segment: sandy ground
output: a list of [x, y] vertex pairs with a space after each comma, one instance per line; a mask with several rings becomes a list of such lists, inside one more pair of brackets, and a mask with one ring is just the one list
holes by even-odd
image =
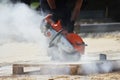
[[[13, 63], [11, 62], [21, 61], [29, 61], [33, 60], [48, 61], [50, 60], [50, 56], [49, 58], [47, 55], [46, 49], [42, 49], [39, 45], [40, 44], [28, 43], [23, 43], [11, 42], [13, 43], [8, 43], [0, 46], [0, 63], [9, 62]], [[120, 40], [118, 40], [114, 38], [113, 39], [109, 38], [98, 38], [100, 39], [94, 38], [96, 39], [88, 38], [84, 38], [84, 40], [88, 46], [86, 46], [86, 51], [85, 49], [86, 54], [89, 53], [99, 53], [104, 52], [102, 53], [113, 52], [120, 52]]]
[[[7, 62], [11, 62], [22, 61], [37, 60], [37, 59], [40, 60], [48, 60], [49, 58], [47, 56], [46, 52], [40, 48], [38, 44], [28, 43], [20, 43], [15, 42], [11, 43], [8, 43], [0, 46], [0, 63]], [[106, 39], [102, 38], [98, 39], [86, 38], [83, 40], [89, 45], [86, 48], [86, 53], [102, 52], [106, 52], [109, 51], [107, 52], [114, 51], [120, 51], [120, 44], [117, 40], [113, 39]]]
[[[50, 61], [50, 57], [47, 56], [47, 49], [40, 46], [40, 44], [34, 43], [17, 42], [16, 42], [10, 42], [0, 45], [0, 63], [5, 63], [5, 62], [9, 63], [10, 61], [10, 63], [20, 61], [30, 61], [34, 60], [43, 61]], [[83, 38], [84, 42], [89, 46], [86, 46], [85, 52], [86, 54], [93, 53], [113, 53], [120, 52], [120, 33], [117, 33], [117, 37], [113, 37], [113, 35], [111, 38], [109, 34], [106, 35], [108, 36], [96, 38], [88, 37]]]
[[23, 43], [14, 42], [10, 43], [4, 44], [0, 46], [0, 55], [1, 53], [0, 58], [0, 63], [6, 62], [10, 62], [13, 63], [11, 62], [22, 61], [28, 61], [40, 59], [42, 61], [43, 60], [45, 60], [43, 61], [48, 60], [47, 53], [46, 55], [46, 50], [41, 48], [38, 44], [32, 43]]
[[11, 76], [3, 77], [1, 78], [0, 76], [0, 80], [119, 80], [120, 78], [120, 73], [118, 72], [114, 72], [116, 73], [112, 73], [100, 74], [98, 76], [98, 74], [86, 76], [68, 76], [70, 75], [57, 76], [53, 75], [55, 76], [49, 76], [51, 75], [47, 76], [49, 75], [43, 76], [39, 76], [35, 75], [31, 76], [26, 75], [24, 76], [15, 76], [9, 77]]
[[115, 38], [111, 39], [113, 38], [94, 38], [96, 39], [90, 38], [85, 38], [84, 40], [88, 45], [86, 48], [86, 53], [93, 53], [91, 52], [95, 53], [93, 52], [99, 52], [112, 51], [120, 51], [120, 40], [118, 40]]

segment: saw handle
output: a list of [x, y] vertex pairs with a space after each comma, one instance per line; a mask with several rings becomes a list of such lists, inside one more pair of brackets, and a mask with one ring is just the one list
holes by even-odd
[[58, 31], [62, 30], [61, 21], [59, 19], [57, 23], [54, 22], [51, 18], [52, 14], [48, 14], [45, 18], [45, 21], [49, 24], [50, 24], [53, 29], [57, 32], [60, 32]]

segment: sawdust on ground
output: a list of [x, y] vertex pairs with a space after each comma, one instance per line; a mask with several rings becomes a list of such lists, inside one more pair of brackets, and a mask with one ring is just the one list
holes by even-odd
[[120, 72], [114, 72], [116, 73], [112, 73], [100, 74], [88, 75], [84, 76], [86, 75], [82, 76], [77, 75], [75, 76], [65, 75], [57, 76], [53, 75], [55, 76], [46, 75], [46, 76], [37, 75], [27, 76], [29, 75], [19, 76], [14, 76], [0, 77], [0, 80], [119, 80], [120, 78]]

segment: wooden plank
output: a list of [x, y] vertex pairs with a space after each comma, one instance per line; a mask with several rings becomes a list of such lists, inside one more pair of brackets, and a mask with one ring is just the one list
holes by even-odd
[[109, 53], [111, 54], [107, 54], [107, 60], [119, 60], [120, 58], [120, 53]]
[[[51, 69], [49, 67], [50, 65], [49, 64], [47, 65], [39, 64], [41, 65], [29, 64], [13, 64], [13, 75], [25, 74], [24, 73], [24, 67], [32, 67], [30, 66], [38, 67], [42, 67], [46, 69]], [[61, 69], [62, 68], [68, 67], [69, 66], [70, 70], [70, 74], [73, 75], [77, 74], [77, 70], [79, 65], [75, 65], [74, 64], [70, 65], [58, 65], [57, 68]], [[51, 68], [56, 68], [56, 66], [52, 65], [54, 66]]]
[[73, 65], [80, 64], [84, 64], [95, 63], [99, 63], [112, 62], [117, 62], [115, 61], [120, 62], [120, 58], [119, 60], [93, 60], [89, 61], [85, 60], [85, 61], [71, 62], [41, 62], [37, 63], [39, 62], [33, 63], [23, 63], [25, 62], [21, 63], [18, 63], [12, 64], [20, 67], [32, 67], [35, 66], [33, 67], [40, 66], [47, 66], [52, 65], [61, 66], [65, 66], [63, 65], [67, 66], [71, 64]]
[[[100, 66], [104, 64], [108, 63], [112, 64], [113, 69], [111, 70], [120, 70], [120, 66], [119, 63], [120, 65], [120, 60], [104, 60], [102, 61], [91, 61], [87, 62], [89, 61], [76, 62], [70, 63], [71, 62], [64, 63], [60, 62], [62, 63], [57, 63], [57, 64], [50, 62], [52, 63], [46, 63], [34, 64], [36, 63], [32, 64], [27, 64], [29, 63], [25, 64], [21, 64], [23, 63], [17, 64], [13, 64], [13, 73], [14, 75], [19, 74], [24, 74], [24, 67], [41, 67], [47, 70], [48, 68], [48, 70], [51, 69], [57, 68], [60, 69], [67, 67], [65, 68], [70, 68], [70, 74], [72, 75], [76, 75], [77, 73], [78, 68], [80, 70], [82, 65], [90, 65], [94, 64], [92, 65], [96, 64]], [[51, 67], [52, 65], [52, 68]], [[82, 75], [82, 72], [81, 73]]]
[[107, 59], [107, 55], [105, 54], [100, 53], [94, 54], [95, 53], [91, 54], [86, 54], [81, 56], [81, 60], [89, 60], [87, 61], [91, 60], [95, 60], [93, 61], [98, 60], [106, 60]]
[[106, 53], [101, 53], [98, 52], [94, 53], [89, 53], [82, 56], [81, 59], [86, 60], [120, 60], [120, 52], [114, 52], [108, 53], [110, 52]]
[[43, 67], [47, 69], [49, 69], [49, 66], [53, 66], [51, 67], [56, 68], [57, 65], [59, 69], [60, 68], [64, 68], [66, 66], [70, 67], [71, 71], [70, 70], [70, 74], [75, 75], [73, 74], [77, 74], [77, 70], [81, 68], [81, 65], [92, 64], [90, 65], [94, 64], [98, 64], [101, 65], [105, 63], [109, 63], [115, 66], [113, 66], [114, 69], [112, 70], [118, 70], [120, 69], [120, 65], [118, 65], [120, 62], [119, 56], [120, 54], [118, 53], [114, 53], [116, 54], [87, 54], [82, 56], [82, 57], [86, 57], [86, 60], [82, 60], [77, 62], [52, 62], [54, 61], [50, 62], [33, 61], [23, 62], [18, 62], [13, 64], [13, 72], [14, 76], [16, 74], [24, 74], [24, 67]]
[[13, 69], [12, 67], [13, 73], [13, 75], [19, 74], [23, 74], [24, 72], [24, 67], [22, 66], [16, 66], [19, 64], [13, 64]]

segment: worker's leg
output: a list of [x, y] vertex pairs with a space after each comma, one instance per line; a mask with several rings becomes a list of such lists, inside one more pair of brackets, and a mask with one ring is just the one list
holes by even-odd
[[47, 2], [47, 0], [39, 0], [40, 2], [40, 13], [41, 11], [44, 15], [47, 14], [51, 13], [51, 10]]
[[[70, 21], [71, 15], [71, 10], [69, 9], [65, 6], [64, 7], [64, 9], [62, 5], [60, 5], [56, 8], [58, 9], [51, 10], [47, 2], [45, 1], [47, 0], [40, 0], [41, 11], [43, 11], [45, 13], [54, 15], [52, 16], [52, 20], [55, 22], [57, 22], [59, 20], [61, 20], [62, 25], [63, 29], [67, 30], [69, 32], [73, 32], [74, 28], [74, 21]], [[65, 5], [67, 4], [63, 4]], [[59, 4], [60, 4], [60, 3], [59, 2]], [[61, 6], [61, 7], [60, 8], [60, 6]]]
[[71, 13], [68, 11], [63, 9], [63, 10], [58, 9], [54, 11], [52, 19], [56, 22], [59, 20], [61, 20], [62, 26], [64, 30], [66, 30], [71, 33], [72, 31], [73, 33], [74, 27], [74, 21], [72, 21], [70, 20], [71, 16]]
[[63, 15], [62, 19], [63, 25], [66, 30], [70, 33], [73, 32], [74, 28], [74, 21], [71, 21], [71, 11], [66, 9], [66, 12], [63, 12], [62, 17]]

